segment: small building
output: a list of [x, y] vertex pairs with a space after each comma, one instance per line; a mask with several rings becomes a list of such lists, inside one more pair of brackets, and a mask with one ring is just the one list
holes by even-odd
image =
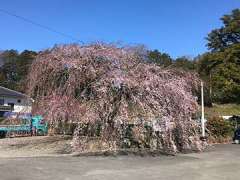
[[5, 112], [22, 113], [31, 113], [32, 108], [32, 104], [33, 100], [25, 94], [9, 89], [4, 87], [0, 86], [0, 117], [2, 117], [3, 116]]

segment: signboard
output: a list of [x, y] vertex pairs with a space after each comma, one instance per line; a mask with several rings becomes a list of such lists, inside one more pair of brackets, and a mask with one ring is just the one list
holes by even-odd
[[12, 111], [12, 107], [10, 106], [8, 106], [0, 105], [0, 111]]

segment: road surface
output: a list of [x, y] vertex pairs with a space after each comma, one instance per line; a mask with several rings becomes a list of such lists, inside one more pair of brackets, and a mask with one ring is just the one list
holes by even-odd
[[153, 157], [147, 156], [143, 157], [137, 156], [100, 157], [72, 157], [68, 156], [64, 157], [24, 157], [12, 158], [0, 157], [0, 179], [3, 180], [79, 180], [142, 180], [154, 180], [152, 179], [161, 180], [238, 180], [240, 177], [240, 145], [235, 145], [229, 144], [227, 145], [217, 145], [206, 152], [189, 154], [183, 154], [175, 156], [163, 156]]

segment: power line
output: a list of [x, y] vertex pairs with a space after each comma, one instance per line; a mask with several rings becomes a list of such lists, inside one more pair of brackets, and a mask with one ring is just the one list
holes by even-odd
[[75, 37], [57, 30], [53, 29], [52, 28], [45, 25], [41, 24], [29, 19], [22, 16], [20, 16], [16, 14], [10, 12], [3, 9], [0, 9], [0, 13], [1, 12], [8, 15], [19, 19], [26, 22], [39, 27], [49, 31], [57, 34], [72, 40], [78, 42], [83, 43], [82, 41]]

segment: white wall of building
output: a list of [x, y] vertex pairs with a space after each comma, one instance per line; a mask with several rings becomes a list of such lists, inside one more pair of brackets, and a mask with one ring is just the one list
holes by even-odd
[[31, 104], [31, 100], [27, 98], [7, 97], [0, 97], [0, 99], [4, 99], [4, 106], [8, 106], [9, 103], [13, 103], [14, 104], [14, 108], [13, 112], [31, 113], [32, 108]]

